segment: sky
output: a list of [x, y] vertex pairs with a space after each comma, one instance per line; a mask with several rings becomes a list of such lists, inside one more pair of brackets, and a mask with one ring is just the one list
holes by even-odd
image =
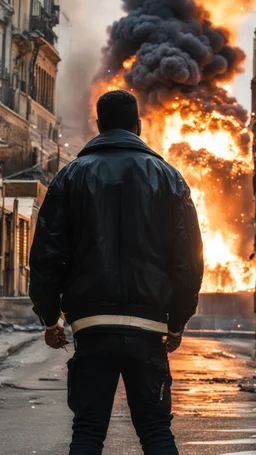
[[241, 48], [246, 52], [247, 58], [245, 65], [245, 73], [237, 77], [234, 83], [234, 93], [240, 103], [250, 112], [251, 108], [251, 83], [253, 68], [253, 45], [254, 31], [256, 28], [256, 10], [255, 12], [246, 17], [240, 27], [238, 43]]
[[71, 152], [72, 153], [83, 146], [85, 142], [90, 139], [90, 132], [88, 128], [90, 89], [91, 82], [100, 65], [101, 53], [102, 47], [106, 44], [107, 36], [107, 27], [112, 24], [115, 19], [119, 19], [122, 14], [121, 5], [121, 1], [117, 0], [60, 0], [61, 12], [61, 23], [58, 31], [59, 39], [59, 50], [62, 61], [59, 66], [59, 71], [57, 91], [57, 117], [61, 118], [61, 122], [63, 126], [63, 143], [69, 143]]

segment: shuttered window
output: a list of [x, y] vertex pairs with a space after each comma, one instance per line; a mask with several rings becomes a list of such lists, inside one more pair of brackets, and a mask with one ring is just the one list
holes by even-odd
[[27, 267], [28, 265], [28, 223], [26, 220], [20, 219], [19, 222], [19, 226], [17, 230], [17, 257], [19, 265]]

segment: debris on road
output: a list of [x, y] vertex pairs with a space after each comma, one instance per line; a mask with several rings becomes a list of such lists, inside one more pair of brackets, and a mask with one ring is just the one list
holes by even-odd
[[238, 385], [240, 390], [246, 392], [252, 393], [256, 393], [256, 376], [251, 377], [253, 378], [244, 378]]
[[4, 321], [0, 320], [0, 332], [4, 331], [5, 332], [9, 333], [16, 332], [37, 333], [43, 332], [45, 328], [38, 324], [30, 324], [25, 326], [21, 326], [16, 324], [14, 324]]
[[219, 378], [215, 377], [217, 378], [207, 379], [202, 381], [207, 382], [211, 384], [217, 383], [222, 384], [230, 384], [237, 383], [238, 380], [237, 379], [225, 378]]
[[33, 333], [0, 332], [0, 371], [3, 364], [3, 362], [13, 355], [19, 353], [23, 349], [29, 346], [34, 342], [38, 340], [42, 333], [37, 333], [31, 334]]

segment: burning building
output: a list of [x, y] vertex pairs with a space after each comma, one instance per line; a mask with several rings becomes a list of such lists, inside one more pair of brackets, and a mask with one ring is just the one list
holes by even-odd
[[[234, 2], [187, 0], [122, 0], [127, 15], [114, 23], [109, 29], [108, 43], [104, 50], [101, 69], [94, 82], [92, 90], [92, 106], [97, 98], [106, 90], [123, 89], [132, 91], [139, 98], [144, 127], [144, 139], [153, 148], [181, 171], [191, 187], [194, 200], [197, 206], [204, 240], [206, 269], [203, 291], [207, 293], [248, 291], [254, 288], [254, 271], [249, 259], [253, 234], [252, 174], [251, 133], [248, 127], [248, 114], [231, 93], [230, 82], [243, 71], [244, 53], [235, 43], [235, 25], [241, 11], [252, 6], [253, 1]], [[225, 14], [233, 12], [232, 31], [226, 27]]]

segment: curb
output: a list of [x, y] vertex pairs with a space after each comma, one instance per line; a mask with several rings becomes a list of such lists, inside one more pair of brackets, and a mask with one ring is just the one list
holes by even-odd
[[187, 330], [184, 332], [184, 336], [191, 337], [213, 338], [234, 338], [247, 339], [251, 339], [251, 340], [255, 339], [255, 333], [252, 331], [230, 331], [208, 330]]
[[40, 338], [39, 334], [38, 336], [34, 336], [26, 340], [21, 341], [18, 343], [11, 346], [7, 349], [5, 353], [0, 356], [0, 363], [4, 362], [6, 359], [22, 350], [23, 349], [29, 346]]

